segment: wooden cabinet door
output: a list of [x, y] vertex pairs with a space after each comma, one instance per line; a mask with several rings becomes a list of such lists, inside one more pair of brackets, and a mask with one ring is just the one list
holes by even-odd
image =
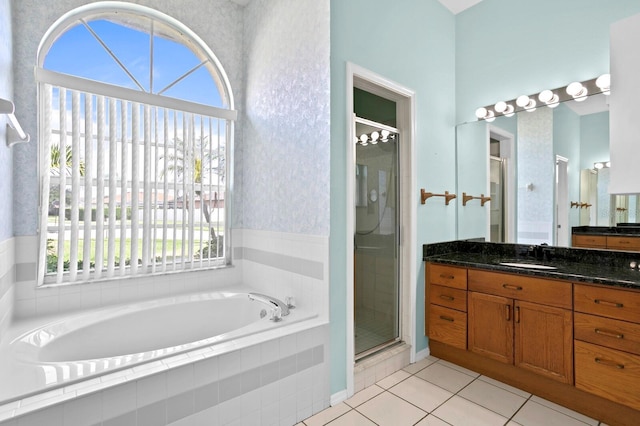
[[564, 383], [573, 384], [573, 341], [572, 312], [569, 310], [521, 301], [515, 301], [514, 309], [515, 345], [514, 364], [517, 366]]
[[468, 301], [468, 350], [507, 364], [513, 364], [513, 347], [514, 343], [513, 334], [513, 300], [504, 297], [475, 292], [469, 292]]

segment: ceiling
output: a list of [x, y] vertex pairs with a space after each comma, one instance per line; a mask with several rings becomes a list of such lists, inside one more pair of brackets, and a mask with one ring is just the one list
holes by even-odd
[[[473, 6], [483, 0], [439, 0], [442, 4], [450, 10], [453, 14], [457, 14]], [[233, 2], [241, 6], [245, 6], [250, 3], [251, 0], [230, 0]]]
[[450, 10], [453, 14], [457, 14], [477, 4], [483, 0], [439, 0], [442, 4]]
[[578, 115], [587, 115], [607, 111], [609, 110], [609, 97], [603, 94], [597, 94], [588, 97], [585, 101], [581, 102], [574, 102], [576, 101], [567, 102], [566, 105], [571, 109]]

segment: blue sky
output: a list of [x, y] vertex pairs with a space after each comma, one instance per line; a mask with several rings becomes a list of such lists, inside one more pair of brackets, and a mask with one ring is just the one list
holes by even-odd
[[[52, 46], [45, 59], [44, 68], [85, 78], [109, 83], [133, 89], [139, 89], [136, 85], [84, 26], [80, 24], [65, 32]], [[104, 20], [95, 20], [87, 23], [114, 53], [145, 90], [149, 92], [150, 82], [150, 34]], [[170, 40], [155, 36], [153, 54], [154, 61], [153, 86], [153, 94], [157, 92], [201, 62], [186, 46]], [[203, 66], [167, 91], [164, 95], [213, 106], [222, 106], [219, 92], [207, 68]]]

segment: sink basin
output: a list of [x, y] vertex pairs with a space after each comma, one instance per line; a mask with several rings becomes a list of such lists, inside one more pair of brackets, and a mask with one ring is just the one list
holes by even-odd
[[515, 267], [530, 269], [549, 270], [555, 270], [558, 268], [557, 267], [545, 265], [528, 263], [512, 262], [501, 262], [500, 265]]

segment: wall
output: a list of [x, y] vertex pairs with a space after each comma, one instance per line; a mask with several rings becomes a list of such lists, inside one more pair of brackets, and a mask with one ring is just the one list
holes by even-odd
[[[12, 214], [12, 198], [13, 194], [12, 175], [12, 150], [6, 146], [6, 116], [0, 116], [0, 338], [11, 317], [12, 307], [14, 276]], [[0, 98], [13, 100], [13, 72], [11, 7], [10, 0], [0, 0]]]
[[[446, 190], [453, 191], [455, 186], [454, 84], [455, 66], [454, 16], [436, 0], [417, 2], [409, 0], [394, 1], [392, 5], [385, 0], [332, 0], [331, 5], [331, 199], [330, 284], [331, 352], [331, 394], [346, 389], [346, 345], [352, 342], [346, 342], [346, 259], [353, 254], [345, 252], [346, 228], [345, 218], [346, 206], [346, 175], [345, 151], [346, 117], [346, 63], [352, 62], [415, 91], [417, 95], [417, 186], [439, 194]], [[455, 208], [447, 205], [440, 199], [417, 207], [417, 246], [418, 281], [410, 284], [416, 286], [416, 341], [411, 343], [419, 351], [425, 349], [427, 341], [424, 335], [424, 271], [422, 259], [422, 243], [455, 239]]]
[[593, 78], [609, 71], [609, 30], [610, 24], [640, 11], [640, 2], [633, 0], [615, 0], [615, 8], [608, 0], [539, 0], [533, 1], [485, 0], [456, 16], [456, 98], [457, 122], [473, 120], [475, 108], [504, 100], [513, 99], [522, 94], [538, 93], [543, 89], [561, 87], [574, 80], [582, 81]]
[[[568, 159], [568, 202], [574, 201], [575, 202], [580, 201], [580, 174], [582, 158], [581, 139], [583, 137], [580, 126], [582, 118], [565, 105], [561, 105], [553, 110], [553, 128], [554, 154], [562, 156]], [[569, 226], [580, 226], [579, 217], [580, 209], [576, 208], [569, 208]], [[570, 235], [571, 230], [567, 230]]]

